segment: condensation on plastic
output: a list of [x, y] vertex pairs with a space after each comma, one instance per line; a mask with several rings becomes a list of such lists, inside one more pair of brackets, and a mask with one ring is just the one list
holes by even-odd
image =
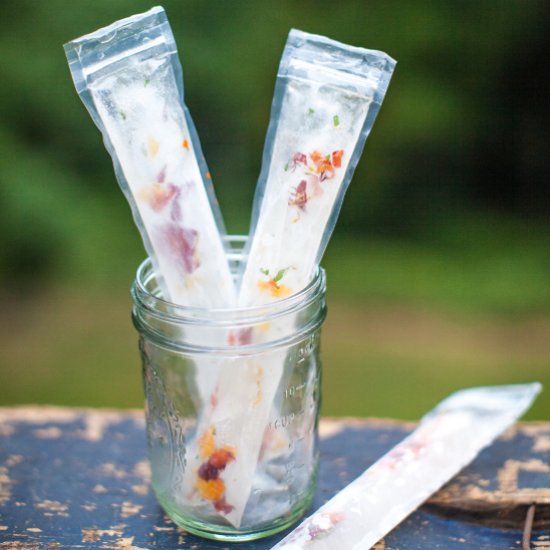
[[456, 392], [444, 400], [423, 418], [418, 428], [301, 524], [272, 549], [275, 550], [333, 550], [340, 547], [349, 550], [362, 550], [370, 548], [402, 521], [436, 491], [468, 464], [521, 416], [527, 411], [543, 387], [538, 383], [517, 385], [473, 388]]
[[[185, 103], [182, 71], [173, 34], [163, 8], [155, 7], [145, 13], [132, 16], [70, 42], [64, 46], [76, 90], [94, 121], [102, 133], [105, 145], [113, 160], [117, 180], [130, 205], [147, 253], [151, 257], [165, 297], [183, 305], [218, 307], [230, 307], [234, 299], [234, 287], [224, 255], [225, 248], [222, 239], [225, 232], [220, 212], [195, 128]], [[133, 85], [142, 77], [144, 97], [148, 93], [151, 105], [140, 95], [133, 95], [144, 117], [134, 116], [132, 123], [136, 134], [147, 131], [146, 125], [152, 126], [156, 106], [162, 116], [157, 118], [159, 126], [171, 124], [185, 130], [189, 138], [186, 148], [193, 157], [188, 162], [196, 176], [194, 198], [199, 204], [184, 206], [195, 211], [194, 229], [189, 233], [183, 247], [200, 243], [202, 255], [201, 259], [177, 258], [172, 249], [162, 251], [162, 239], [153, 238], [151, 223], [143, 209], [139, 208], [136, 189], [132, 187], [133, 181], [143, 177], [137, 159], [136, 144], [122, 138], [124, 131], [113, 122], [113, 110], [120, 107], [116, 100], [125, 101], [131, 96], [116, 95], [124, 93], [124, 84]], [[193, 290], [179, 295], [180, 282], [190, 274], [180, 265], [194, 262], [193, 268], [202, 261], [204, 271], [208, 265], [221, 273], [211, 273], [210, 278], [218, 277], [217, 285], [199, 282]], [[160, 151], [157, 160], [164, 154], [169, 162], [174, 154]], [[147, 70], [152, 71], [151, 81], [146, 80], [143, 76]], [[184, 191], [178, 190], [177, 200], [182, 204]], [[174, 239], [184, 241], [185, 233], [179, 232]], [[122, 112], [118, 126], [122, 126], [127, 116]], [[171, 176], [185, 181], [185, 173]], [[166, 101], [163, 112], [159, 106], [162, 101]]]

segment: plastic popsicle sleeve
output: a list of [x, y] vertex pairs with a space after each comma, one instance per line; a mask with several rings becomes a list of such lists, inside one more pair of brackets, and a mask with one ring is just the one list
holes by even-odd
[[[65, 44], [65, 50], [77, 92], [103, 136], [105, 145], [112, 158], [118, 183], [130, 206], [146, 250], [151, 260], [164, 299], [180, 305], [210, 308], [232, 307], [236, 300], [236, 290], [226, 257], [223, 241], [225, 232], [208, 170], [202, 154], [197, 134], [185, 103], [182, 72], [173, 35], [163, 8], [155, 7], [145, 13], [132, 16]], [[199, 408], [212, 391], [215, 382], [198, 360], [195, 367], [196, 401]], [[194, 336], [213, 339], [217, 336], [202, 332]]]
[[[345, 45], [327, 38], [292, 30], [289, 35], [278, 72], [270, 123], [264, 149], [262, 169], [257, 186], [247, 261], [240, 288], [239, 306], [248, 306], [271, 302], [288, 296], [306, 286], [316, 269], [334, 227], [344, 195], [387, 89], [396, 62], [384, 53]], [[196, 433], [199, 437], [214, 425], [217, 439], [237, 449], [236, 457], [246, 457], [232, 462], [225, 475], [228, 509], [221, 512], [232, 525], [240, 527], [255, 475], [259, 472], [258, 458], [272, 409], [274, 396], [281, 380], [286, 354], [273, 354], [262, 366], [261, 373], [253, 363], [236, 386], [232, 369], [224, 369], [216, 385], [218, 398]], [[256, 331], [249, 337], [255, 343], [274, 338], [273, 329], [269, 328], [262, 333]], [[263, 400], [251, 416], [250, 396], [254, 396], [260, 384]], [[193, 487], [196, 465], [187, 470], [187, 483]], [[278, 330], [287, 331], [293, 328], [279, 326]], [[228, 417], [240, 422], [225, 422]]]
[[94, 121], [103, 134], [105, 145], [112, 157], [118, 182], [129, 203], [147, 252], [153, 263], [165, 299], [181, 305], [207, 307], [231, 307], [235, 301], [235, 289], [223, 246], [223, 227], [196, 133], [184, 101], [182, 72], [173, 35], [164, 11], [160, 6], [146, 12], [124, 19], [68, 43], [65, 48], [76, 89]]
[[349, 550], [363, 550], [371, 547], [389, 532], [471, 461], [519, 418], [530, 406], [543, 387], [538, 383], [520, 385], [483, 387], [459, 391], [446, 398], [422, 419], [418, 428], [302, 523], [273, 548], [273, 550], [333, 550], [340, 547]]

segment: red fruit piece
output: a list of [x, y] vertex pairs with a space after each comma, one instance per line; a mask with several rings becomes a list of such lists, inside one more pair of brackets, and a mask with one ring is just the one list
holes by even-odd
[[341, 167], [342, 156], [343, 156], [344, 151], [342, 150], [337, 150], [332, 153], [332, 162], [333, 166], [337, 168]]
[[198, 232], [193, 229], [182, 228], [174, 224], [168, 224], [158, 231], [157, 238], [160, 246], [166, 254], [174, 257], [179, 265], [185, 273], [192, 274], [200, 265], [200, 260], [197, 253], [197, 248], [199, 236]]
[[234, 453], [227, 449], [218, 449], [212, 454], [208, 461], [211, 466], [219, 470], [223, 470], [229, 462], [235, 459]]
[[252, 341], [252, 328], [250, 327], [245, 329], [241, 329], [238, 333], [238, 341], [240, 345], [247, 345], [251, 343]]
[[304, 210], [308, 199], [306, 191], [307, 184], [306, 180], [301, 180], [297, 187], [293, 192], [287, 204], [296, 206], [302, 210]]
[[295, 170], [299, 164], [307, 165], [307, 156], [303, 153], [298, 152], [293, 155], [293, 156], [289, 164], [290, 167], [292, 171], [296, 171]]
[[208, 481], [216, 479], [219, 477], [219, 469], [214, 466], [208, 461], [202, 464], [199, 469], [198, 474], [199, 478], [204, 479], [202, 480]]
[[234, 508], [233, 506], [228, 504], [225, 499], [225, 496], [222, 496], [221, 498], [213, 503], [215, 509], [219, 512], [227, 514], [231, 512]]
[[158, 183], [162, 183], [165, 181], [166, 173], [166, 166], [164, 166], [159, 172], [157, 175], [157, 179], [156, 177]]
[[160, 212], [175, 196], [179, 194], [179, 188], [173, 184], [165, 185], [158, 183], [156, 183], [151, 186], [146, 188], [141, 195], [149, 205], [155, 212]]

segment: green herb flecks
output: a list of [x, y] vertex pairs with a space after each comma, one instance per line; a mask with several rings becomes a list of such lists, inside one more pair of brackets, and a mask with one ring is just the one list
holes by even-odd
[[276, 283], [280, 281], [283, 277], [286, 272], [289, 268], [288, 267], [280, 270], [279, 270], [273, 279], [274, 282]]

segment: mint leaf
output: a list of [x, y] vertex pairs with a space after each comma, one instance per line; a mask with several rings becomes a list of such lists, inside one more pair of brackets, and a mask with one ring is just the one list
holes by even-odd
[[339, 117], [338, 115], [334, 115], [333, 119], [333, 123], [334, 127], [338, 127], [340, 123]]
[[288, 268], [283, 269], [279, 270], [273, 279], [274, 282], [276, 283], [280, 281], [283, 277]]

